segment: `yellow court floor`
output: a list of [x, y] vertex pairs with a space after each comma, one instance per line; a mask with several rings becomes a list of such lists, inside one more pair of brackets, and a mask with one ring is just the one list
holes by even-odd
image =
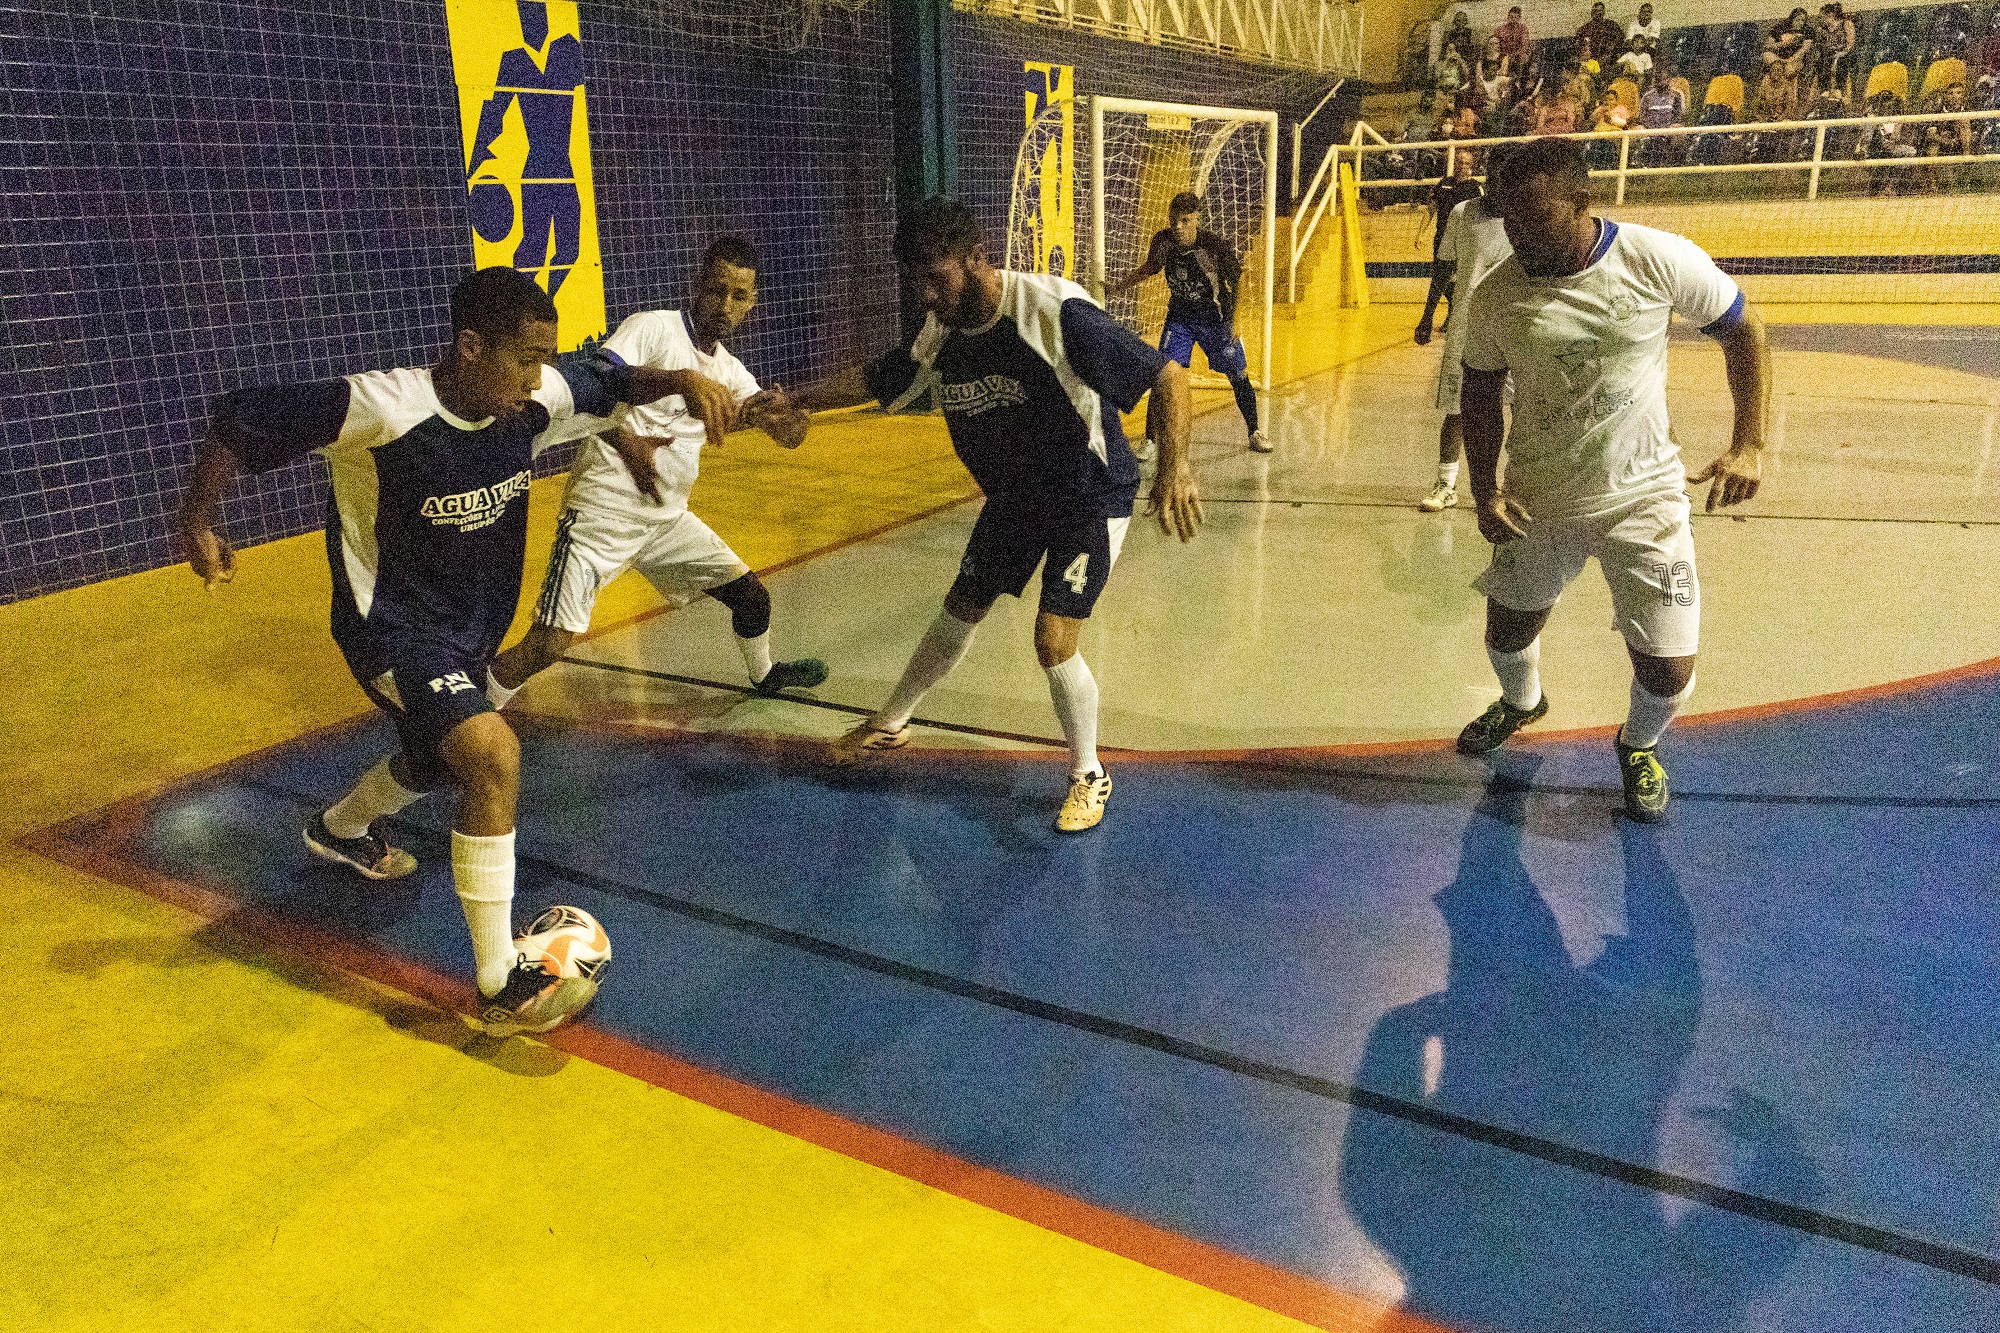
[[[31, 831], [367, 712], [324, 628], [329, 584], [320, 539], [311, 534], [242, 552], [236, 582], [211, 596], [183, 569], [160, 570], [0, 609], [0, 658], [12, 704], [0, 717], [0, 902], [32, 943], [14, 956], [29, 1003], [0, 1082], [0, 1146], [15, 1186], [0, 1224], [0, 1329], [488, 1330], [501, 1321], [582, 1319], [601, 1329], [1275, 1329], [1302, 1325], [1270, 1310], [533, 1041], [490, 1042], [423, 1002], [20, 847]], [[1199, 558], [1138, 541], [1120, 573], [1117, 643], [1177, 624], [1190, 597], [1226, 608], [1207, 624], [1227, 671], [1258, 675], [1271, 708], [1203, 707], [1200, 689], [1142, 674], [1106, 672], [1106, 740], [1135, 748], [1200, 749], [1396, 740], [1442, 734], [1484, 688], [1469, 578], [1481, 548], [1463, 512], [1422, 526], [1407, 506], [1430, 479], [1429, 352], [1409, 345], [1414, 306], [1379, 306], [1298, 327], [1270, 413], [1280, 452], [1263, 471], [1240, 453], [1227, 394], [1203, 395], [1203, 480], [1215, 502]], [[1893, 562], [1989, 568], [1997, 531], [1993, 381], [1951, 371], [1912, 372], [1879, 388], [1839, 427], [1830, 387], [1881, 377], [1882, 361], [1841, 351], [1801, 351], [1780, 359], [1778, 452], [1767, 521], [1714, 530], [1716, 561], [1745, 593], [1717, 624], [1769, 623], [1799, 634], [1887, 562], [1870, 614], [1919, 585]], [[950, 542], [972, 491], [936, 420], [824, 419], [795, 455], [748, 433], [706, 456], [694, 506], [771, 582], [782, 615], [836, 647], [837, 698], [874, 703], [914, 637], [912, 609], [942, 589], [896, 589], [878, 554]], [[2000, 656], [2000, 628], [1968, 582], [1920, 589], [1927, 600], [1857, 643], [1813, 640], [1778, 672], [1720, 650], [1712, 668], [1716, 706], [1763, 705]], [[691, 674], [721, 674], [707, 638], [669, 634], [652, 592], [630, 575], [602, 598], [591, 655], [669, 660]], [[1045, 732], [1052, 723], [1015, 646], [970, 660], [943, 712], [992, 728]], [[1295, 643], [1348, 663], [1405, 651], [1451, 656], [1452, 670], [1390, 698], [1331, 698], [1291, 687], [1315, 667]], [[660, 709], [564, 666], [522, 699], [535, 712], [587, 705], [661, 722]], [[1727, 410], [1711, 350], [1676, 346], [1676, 411], [1704, 439]], [[1606, 659], [1600, 609], [1583, 593], [1552, 653]], [[1416, 1322], [1362, 1300], [1306, 1312], [1322, 1327], [1416, 1330]], [[525, 607], [538, 585], [562, 483], [536, 483]], [[1309, 614], [1326, 580], [1344, 571], [1359, 600], [1333, 618]], [[840, 628], [866, 605], [898, 625], [875, 649]], [[1573, 726], [1605, 722], [1624, 687], [1566, 703]], [[1831, 568], [1805, 600], [1786, 596], [1777, 574]], [[758, 726], [809, 733], [831, 723], [757, 713]], [[1855, 312], [1796, 311], [1799, 322], [1839, 323]], [[1907, 532], [1863, 519], [1920, 515]]]

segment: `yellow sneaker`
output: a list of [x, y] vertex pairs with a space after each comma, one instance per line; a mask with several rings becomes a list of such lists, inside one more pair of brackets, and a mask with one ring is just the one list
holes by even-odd
[[833, 767], [846, 767], [855, 765], [883, 753], [904, 747], [910, 741], [910, 729], [908, 724], [893, 731], [880, 728], [871, 721], [864, 721], [845, 734], [830, 746], [825, 759], [826, 764]]
[[1112, 783], [1107, 773], [1099, 772], [1073, 777], [1067, 796], [1054, 821], [1054, 830], [1064, 833], [1082, 832], [1096, 826], [1103, 818]]

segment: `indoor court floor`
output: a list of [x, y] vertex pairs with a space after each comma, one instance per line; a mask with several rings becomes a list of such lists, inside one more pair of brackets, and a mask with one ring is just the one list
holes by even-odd
[[[1610, 741], [1630, 677], [1594, 567], [1564, 597], [1544, 640], [1551, 717], [1485, 762], [1457, 757], [1449, 738], [1497, 693], [1481, 647], [1483, 543], [1467, 509], [1419, 515], [1435, 452], [1434, 349], [1409, 343], [1414, 306], [1345, 314], [1267, 403], [1276, 454], [1251, 456], [1225, 396], [1196, 421], [1208, 526], [1186, 547], [1138, 519], [1082, 648], [1101, 684], [1111, 812], [1091, 835], [1053, 834], [1065, 760], [1029, 635], [1033, 606], [1002, 602], [922, 709], [914, 747], [853, 772], [822, 767], [822, 744], [882, 700], [950, 581], [977, 508], [931, 421], [832, 420], [794, 461], [745, 436], [709, 458], [694, 503], [767, 574], [779, 656], [822, 656], [833, 674], [809, 696], [749, 698], [721, 607], [655, 611], [630, 587], [600, 611], [601, 629], [513, 704], [524, 738], [521, 910], [574, 901], [605, 921], [617, 959], [588, 1021], [545, 1042], [478, 1037], [452, 1015], [471, 995], [443, 803], [419, 803], [394, 824], [424, 869], [389, 887], [349, 880], [303, 855], [297, 829], [389, 743], [326, 644], [316, 537], [259, 547], [216, 599], [172, 569], [0, 610], [9, 680], [19, 680], [0, 882], [31, 942], [14, 957], [36, 999], [0, 1085], [0, 1142], [28, 1185], [0, 1225], [0, 1298], [21, 1328], [485, 1329], [529, 1290], [606, 1328], [795, 1329], [1973, 1330], [2000, 1324], [2000, 897], [1995, 891], [2000, 642], [2000, 352], [1985, 310], [1772, 310], [1776, 390], [1764, 491], [1741, 513], [1696, 518], [1705, 624], [1696, 698], [1663, 746], [1676, 804], [1658, 827], [1623, 820]], [[1722, 447], [1730, 414], [1719, 353], [1692, 337], [1672, 349], [1675, 430], [1693, 467]], [[538, 484], [537, 533], [547, 533], [557, 490]]]

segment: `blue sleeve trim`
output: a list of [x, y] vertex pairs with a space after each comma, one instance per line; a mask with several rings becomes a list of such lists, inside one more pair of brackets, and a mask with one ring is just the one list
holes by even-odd
[[1715, 320], [1701, 328], [1700, 332], [1710, 337], [1718, 337], [1731, 331], [1742, 324], [1746, 305], [1745, 294], [1739, 289], [1734, 300], [1727, 311]]
[[1618, 225], [1609, 219], [1600, 217], [1600, 234], [1597, 243], [1589, 257], [1586, 267], [1601, 260], [1611, 246], [1618, 232]]
[[629, 402], [631, 371], [617, 355], [600, 348], [558, 357], [553, 365], [569, 387], [576, 414], [603, 417], [611, 416], [620, 402]]

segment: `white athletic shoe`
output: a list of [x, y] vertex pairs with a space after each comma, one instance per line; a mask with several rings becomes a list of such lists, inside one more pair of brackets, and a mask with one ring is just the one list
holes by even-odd
[[1265, 431], [1260, 429], [1252, 432], [1249, 437], [1249, 448], [1254, 452], [1266, 454], [1273, 452], [1274, 446], [1270, 441]]
[[1143, 464], [1154, 461], [1156, 450], [1155, 442], [1149, 437], [1143, 437], [1133, 449], [1137, 461]]
[[910, 729], [907, 723], [902, 727], [892, 731], [879, 728], [871, 721], [863, 721], [832, 744], [826, 754], [825, 763], [832, 767], [850, 767], [889, 751], [904, 747], [910, 741]]
[[1422, 512], [1433, 513], [1457, 506], [1458, 496], [1454, 485], [1440, 481], [1428, 495], [1421, 500], [1418, 507]]
[[1106, 773], [1097, 772], [1074, 777], [1065, 800], [1054, 821], [1056, 831], [1064, 833], [1082, 832], [1095, 826], [1102, 820], [1113, 783]]

